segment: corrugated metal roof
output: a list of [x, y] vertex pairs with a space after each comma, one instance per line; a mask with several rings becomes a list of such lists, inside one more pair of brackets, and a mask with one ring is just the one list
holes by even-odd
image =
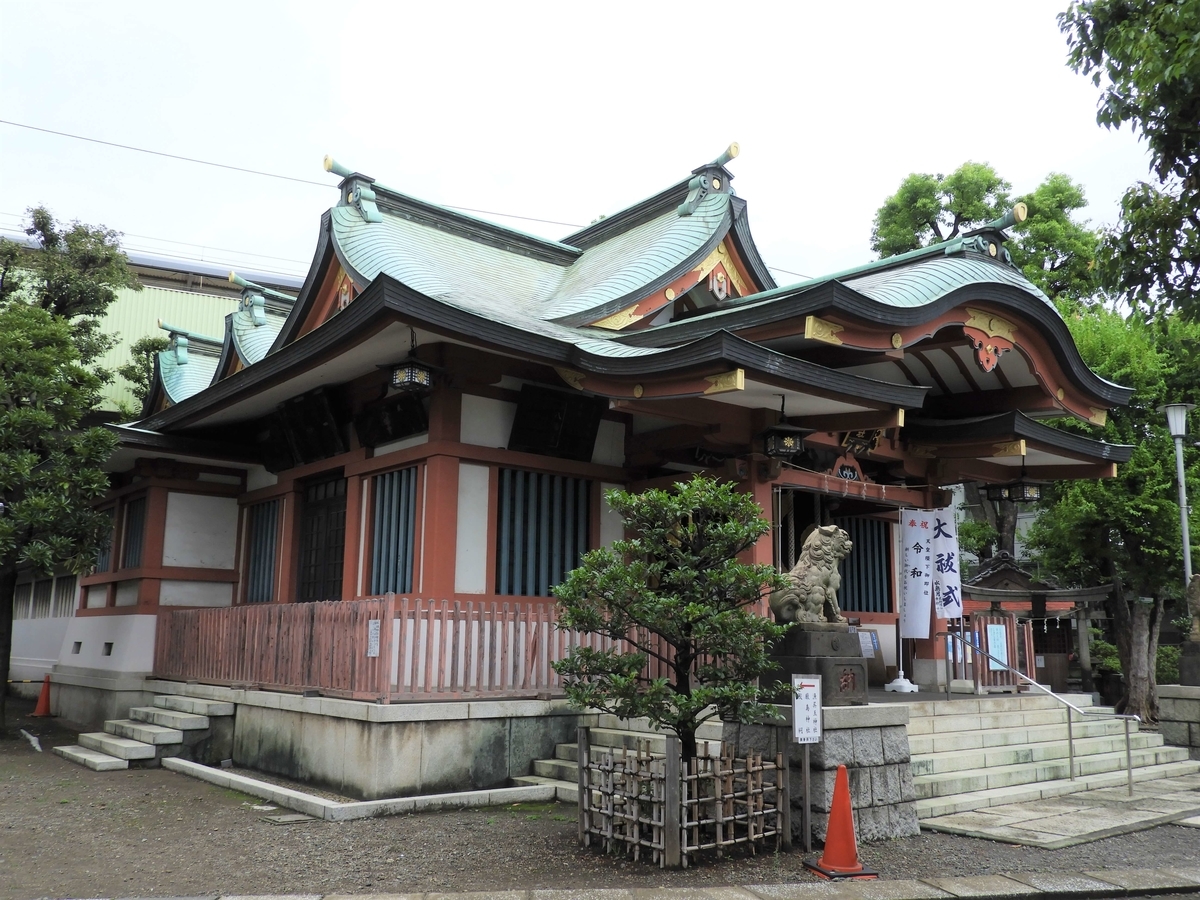
[[[144, 336], [166, 336], [158, 328], [159, 318], [185, 330], [206, 334], [223, 334], [225, 316], [236, 309], [239, 299], [156, 287], [146, 287], [139, 291], [122, 289], [117, 292], [117, 299], [110, 305], [102, 322], [103, 333], [118, 335], [119, 343], [100, 358], [99, 365], [110, 370], [132, 361], [131, 345]], [[115, 411], [120, 403], [136, 409], [141, 405], [133, 396], [128, 382], [117, 376], [102, 392], [102, 408]]]

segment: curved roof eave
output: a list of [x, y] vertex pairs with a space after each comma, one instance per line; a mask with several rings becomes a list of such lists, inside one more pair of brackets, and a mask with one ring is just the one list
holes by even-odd
[[449, 336], [469, 336], [479, 345], [540, 360], [545, 364], [565, 366], [596, 374], [634, 377], [720, 362], [795, 381], [833, 393], [906, 408], [921, 408], [928, 389], [879, 381], [826, 368], [781, 354], [727, 333], [716, 333], [694, 343], [618, 358], [590, 352], [565, 338], [532, 332], [430, 298], [382, 274], [350, 306], [319, 329], [201, 392], [146, 420], [145, 426], [154, 430], [186, 426], [202, 418], [210, 410], [229, 404], [240, 392], [277, 384], [313, 360], [346, 351], [383, 315]]
[[905, 438], [916, 441], [939, 440], [951, 443], [996, 440], [1012, 437], [1023, 438], [1107, 462], [1123, 463], [1128, 461], [1134, 448], [1130, 445], [1113, 444], [1058, 429], [1033, 419], [1017, 410], [994, 415], [948, 421], [931, 420], [914, 417], [905, 427]]
[[1083, 360], [1065, 323], [1054, 309], [1038, 298], [1014, 286], [1005, 284], [973, 284], [959, 287], [922, 306], [899, 307], [879, 302], [837, 281], [830, 281], [819, 285], [807, 286], [793, 294], [778, 297], [770, 302], [732, 309], [647, 330], [614, 336], [614, 341], [633, 346], [643, 346], [662, 341], [685, 342], [715, 330], [738, 331], [832, 309], [877, 324], [910, 326], [933, 320], [948, 310], [965, 302], [988, 302], [1010, 309], [1033, 321], [1049, 336], [1056, 358], [1080, 389], [1112, 405], [1127, 405], [1135, 390], [1107, 381], [1091, 370]]
[[733, 226], [729, 233], [734, 242], [736, 251], [742, 260], [762, 286], [763, 291], [775, 290], [778, 286], [761, 256], [753, 239], [748, 220], [748, 203], [743, 199], [733, 195], [731, 202], [733, 209]]
[[315, 249], [313, 259], [300, 291], [283, 326], [272, 344], [268, 354], [276, 351], [293, 340], [295, 332], [307, 316], [323, 281], [321, 276], [332, 255], [330, 249], [331, 211], [327, 210], [322, 214], [317, 245]]

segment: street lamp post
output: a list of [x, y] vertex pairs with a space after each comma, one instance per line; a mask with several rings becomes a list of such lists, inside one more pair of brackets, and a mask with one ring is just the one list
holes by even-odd
[[1157, 410], [1166, 414], [1170, 435], [1174, 438], [1182, 539], [1185, 589], [1191, 580], [1192, 574], [1188, 513], [1182, 443], [1187, 431], [1187, 413], [1196, 408], [1194, 404], [1175, 403], [1160, 406]]

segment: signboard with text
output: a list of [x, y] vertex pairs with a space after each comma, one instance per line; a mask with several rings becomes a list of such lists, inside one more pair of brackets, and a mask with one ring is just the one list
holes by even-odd
[[808, 675], [792, 674], [793, 700], [793, 730], [795, 742], [801, 744], [815, 744], [821, 741], [822, 733], [821, 677], [817, 675]]

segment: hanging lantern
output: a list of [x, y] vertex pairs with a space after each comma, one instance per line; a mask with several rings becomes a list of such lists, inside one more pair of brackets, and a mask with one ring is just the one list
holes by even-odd
[[1028, 481], [1023, 476], [1020, 480], [1005, 484], [993, 484], [986, 487], [986, 495], [989, 500], [994, 502], [1005, 500], [1016, 503], [1035, 502], [1042, 499], [1042, 483]]
[[814, 429], [807, 429], [787, 424], [785, 406], [786, 395], [781, 395], [781, 405], [779, 417], [779, 423], [768, 428], [763, 432], [764, 448], [764, 453], [769, 457], [777, 459], [787, 459], [800, 452], [803, 448], [804, 438], [814, 433]]
[[391, 387], [403, 392], [416, 394], [429, 392], [433, 386], [434, 367], [423, 362], [416, 357], [416, 343], [415, 330], [410, 328], [411, 342], [408, 358], [392, 367]]

